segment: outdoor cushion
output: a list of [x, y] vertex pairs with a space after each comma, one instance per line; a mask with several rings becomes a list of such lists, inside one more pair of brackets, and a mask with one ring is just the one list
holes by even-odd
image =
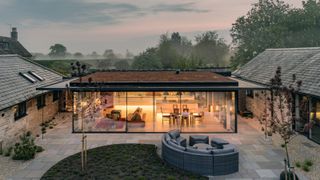
[[226, 149], [214, 149], [212, 150], [213, 154], [222, 154], [234, 152], [234, 149], [228, 149], [230, 148]]
[[176, 139], [178, 145], [185, 147], [187, 146], [187, 142], [186, 138], [185, 138], [181, 136]]
[[170, 141], [178, 145], [178, 143], [176, 139], [170, 139]]
[[175, 143], [173, 143], [175, 142], [171, 140], [169, 141], [168, 142], [169, 146], [170, 146], [176, 149], [183, 151], [185, 151], [186, 148], [179, 145]]
[[209, 142], [209, 138], [208, 136], [198, 135], [193, 135], [189, 137], [189, 145], [192, 146], [195, 144], [199, 143], [203, 143], [208, 144]]
[[231, 144], [226, 144], [228, 145], [223, 145], [223, 149], [230, 149], [234, 150], [236, 148], [235, 145]]
[[186, 149], [187, 152], [195, 153], [200, 154], [212, 154], [212, 151], [210, 150], [205, 150], [199, 149], [192, 147], [188, 146]]
[[215, 146], [219, 149], [222, 149], [224, 147], [222, 146], [230, 143], [220, 138], [212, 138], [211, 141], [211, 146]]
[[170, 134], [165, 134], [165, 139], [166, 141], [170, 141], [171, 139], [172, 138], [168, 135]]
[[212, 138], [211, 141], [211, 143], [218, 144], [218, 145], [222, 145], [229, 144], [229, 142], [223, 139], [219, 138]]
[[171, 138], [176, 139], [179, 137], [180, 137], [180, 131], [176, 129], [177, 130], [172, 130], [167, 133], [169, 134]]

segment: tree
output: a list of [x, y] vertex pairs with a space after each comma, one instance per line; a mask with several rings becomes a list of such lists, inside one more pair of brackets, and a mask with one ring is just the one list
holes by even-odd
[[158, 47], [158, 55], [163, 66], [163, 68], [174, 68], [175, 64], [177, 64], [178, 59], [183, 59], [188, 57], [191, 55], [192, 47], [192, 43], [185, 37], [180, 36], [179, 32], [175, 32], [171, 34], [171, 38], [168, 34], [164, 34], [160, 36], [160, 41]]
[[107, 70], [105, 69], [110, 69], [110, 68], [112, 64], [111, 59], [103, 59], [101, 60], [97, 60], [97, 65], [99, 68], [100, 69]]
[[187, 70], [194, 69], [198, 67], [202, 66], [202, 59], [201, 59], [196, 56], [192, 56], [187, 58], [183, 57], [179, 57], [175, 63], [173, 67], [177, 69], [182, 69]]
[[219, 38], [219, 35], [214, 31], [207, 31], [207, 32], [200, 34], [195, 37], [196, 43], [194, 47], [194, 51], [195, 55], [196, 56], [200, 59], [202, 59], [203, 63], [207, 64], [211, 64], [223, 66], [227, 64], [226, 59], [227, 56], [229, 52], [229, 46], [226, 44], [222, 38]]
[[100, 55], [95, 51], [92, 52], [92, 53], [88, 55], [90, 57], [94, 59], [100, 58], [99, 57]]
[[134, 69], [161, 69], [162, 67], [162, 65], [160, 59], [158, 55], [157, 48], [149, 48], [144, 52], [135, 57], [133, 62], [132, 67]]
[[130, 68], [130, 66], [127, 60], [121, 60], [116, 62], [115, 61], [114, 65], [116, 69], [122, 70], [126, 70]]
[[132, 53], [131, 53], [127, 48], [125, 57], [128, 59], [133, 59], [134, 58], [134, 54]]
[[115, 54], [112, 49], [106, 49], [103, 55], [105, 58], [112, 60], [117, 58]]
[[267, 133], [275, 133], [279, 135], [283, 142], [283, 146], [285, 149], [286, 154], [285, 163], [285, 170], [281, 178], [284, 176], [288, 177], [288, 179], [293, 179], [294, 172], [290, 171], [292, 167], [288, 150], [288, 145], [296, 134], [293, 128], [295, 118], [292, 113], [293, 109], [294, 94], [298, 92], [302, 84], [302, 81], [298, 81], [295, 75], [292, 76], [292, 80], [289, 85], [285, 85], [282, 83], [281, 72], [281, 67], [278, 67], [275, 75], [270, 81], [270, 94], [267, 98], [267, 108], [269, 113], [265, 115], [263, 120], [268, 122], [264, 123], [267, 128], [265, 131], [270, 131]]
[[65, 57], [67, 53], [67, 50], [65, 46], [61, 44], [55, 44], [51, 46], [50, 45], [50, 49], [49, 56], [54, 57]]
[[83, 54], [79, 52], [76, 52], [73, 56], [76, 58], [83, 58]]
[[266, 49], [269, 48], [281, 48], [304, 47], [320, 46], [320, 38], [318, 34], [320, 33], [320, 3], [314, 0], [308, 0], [303, 3], [303, 8], [298, 9], [296, 8], [292, 8], [281, 0], [259, 0], [245, 16], [239, 17], [233, 25], [231, 31], [231, 37], [232, 35], [234, 45], [236, 45], [238, 50], [232, 58], [231, 61], [231, 65], [235, 68], [244, 64]]

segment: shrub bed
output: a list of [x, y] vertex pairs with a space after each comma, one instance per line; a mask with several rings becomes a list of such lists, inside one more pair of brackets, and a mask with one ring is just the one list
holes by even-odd
[[166, 164], [158, 155], [156, 151], [156, 146], [152, 145], [136, 144], [118, 144], [116, 145], [112, 145], [100, 147], [88, 150], [88, 163], [86, 172], [81, 172], [81, 162], [80, 153], [68, 157], [62, 160], [48, 170], [41, 179], [114, 179], [189, 179], [207, 179], [209, 178], [187, 172], [181, 171]]

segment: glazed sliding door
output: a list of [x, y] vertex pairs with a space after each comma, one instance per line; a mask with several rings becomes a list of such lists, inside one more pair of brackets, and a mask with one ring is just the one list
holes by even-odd
[[168, 132], [169, 130], [176, 129], [180, 129], [181, 125], [180, 116], [181, 118], [181, 109], [180, 96], [180, 92], [174, 91], [165, 91], [161, 92], [154, 92], [154, 96], [155, 122], [155, 127], [154, 131], [157, 132]]
[[85, 132], [126, 132], [126, 123], [125, 119], [126, 115], [126, 93], [120, 92], [74, 92], [74, 103], [73, 128], [74, 132], [82, 132], [82, 130]]
[[127, 131], [130, 132], [153, 132], [154, 130], [154, 92], [127, 92]]

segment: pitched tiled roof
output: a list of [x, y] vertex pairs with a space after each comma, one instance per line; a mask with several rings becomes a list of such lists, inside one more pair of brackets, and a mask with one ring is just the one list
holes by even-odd
[[274, 77], [277, 67], [280, 66], [282, 71], [282, 77], [283, 83], [288, 85], [292, 80], [293, 73], [295, 74], [297, 79], [302, 81], [302, 86], [300, 92], [303, 93], [318, 96], [320, 97], [320, 46], [315, 48], [294, 48], [272, 49], [268, 49], [237, 70], [233, 72], [233, 75], [244, 79], [263, 84], [269, 84], [271, 78]]
[[0, 55], [11, 54], [17, 54], [24, 57], [30, 57], [32, 56], [30, 52], [29, 52], [21, 45], [19, 41], [13, 40], [12, 38], [0, 36], [0, 43], [5, 43], [9, 46], [5, 48], [0, 48]]
[[[37, 87], [48, 85], [58, 82], [62, 80], [62, 75], [59, 74], [36, 63], [32, 61], [17, 55], [0, 55], [0, 110], [1, 110], [24, 101], [44, 92], [36, 90]], [[22, 77], [19, 73], [26, 73], [37, 81], [35, 83], [29, 82], [26, 78]], [[29, 71], [32, 71], [45, 79], [42, 81], [38, 80], [38, 79], [30, 74]]]

